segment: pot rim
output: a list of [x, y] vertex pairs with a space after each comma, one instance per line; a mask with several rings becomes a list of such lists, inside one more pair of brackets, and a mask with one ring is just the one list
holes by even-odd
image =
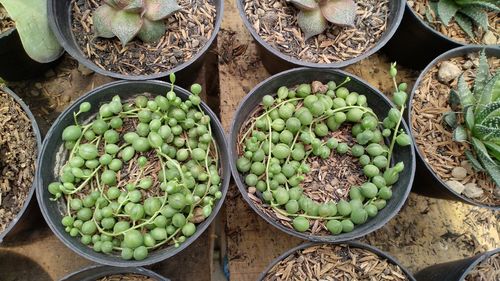
[[[110, 266], [102, 265], [92, 265], [80, 269], [67, 275], [60, 279], [60, 281], [66, 281], [72, 278], [78, 278], [80, 274], [93, 270], [102, 270], [103, 275], [99, 277], [104, 277], [115, 274], [125, 274], [129, 273], [134, 274], [139, 274], [144, 276], [153, 277], [157, 279], [157, 281], [170, 281], [169, 279], [151, 270], [141, 267], [132, 267], [118, 268]], [[119, 273], [109, 271], [114, 271], [119, 269], [121, 272]]]

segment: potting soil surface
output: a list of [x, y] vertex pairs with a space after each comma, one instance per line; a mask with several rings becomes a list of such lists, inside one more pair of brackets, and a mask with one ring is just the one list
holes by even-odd
[[143, 275], [137, 274], [115, 274], [117, 275], [112, 275], [101, 278], [95, 281], [157, 281], [157, 280], [151, 277]]
[[465, 281], [481, 281], [500, 280], [500, 254], [496, 253], [498, 254], [493, 255], [479, 264], [466, 276]]
[[5, 230], [23, 207], [32, 185], [35, 172], [35, 166], [37, 151], [37, 142], [30, 119], [21, 106], [9, 95], [0, 88], [0, 234]]

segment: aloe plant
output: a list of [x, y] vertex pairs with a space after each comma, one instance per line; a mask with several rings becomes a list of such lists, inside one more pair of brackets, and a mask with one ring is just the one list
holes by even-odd
[[434, 10], [443, 24], [448, 26], [453, 17], [457, 23], [466, 34], [472, 38], [474, 38], [473, 26], [476, 25], [481, 27], [484, 31], [488, 31], [488, 19], [487, 10], [500, 11], [499, 0], [440, 0], [437, 2], [431, 2], [431, 6]]
[[[451, 91], [449, 99], [453, 112], [447, 112], [444, 117], [445, 122], [453, 128], [453, 140], [460, 142], [469, 142], [473, 150], [464, 152], [469, 161], [476, 171], [486, 171], [499, 188], [500, 184], [500, 69], [493, 75], [490, 74], [488, 62], [483, 50], [480, 55], [478, 68], [472, 91], [469, 87], [463, 76], [459, 77], [457, 89]], [[463, 116], [463, 122], [458, 122], [456, 111], [460, 111]]]
[[305, 35], [305, 40], [322, 33], [328, 27], [328, 22], [342, 26], [354, 26], [356, 14], [356, 3], [352, 0], [285, 0], [290, 3], [291, 3], [300, 10], [299, 14], [297, 16], [297, 21], [299, 26]]
[[0, 4], [5, 8], [10, 17], [15, 23], [16, 28], [21, 40], [24, 49], [30, 58], [41, 63], [47, 63], [55, 60], [60, 56], [62, 49], [50, 28], [48, 23], [47, 10], [47, 0], [0, 0]]
[[165, 34], [166, 26], [164, 19], [181, 9], [176, 0], [105, 0], [103, 5], [94, 11], [93, 16], [94, 32], [97, 37], [109, 38], [118, 37], [122, 44], [124, 46], [136, 36], [144, 42], [151, 43], [158, 41]]

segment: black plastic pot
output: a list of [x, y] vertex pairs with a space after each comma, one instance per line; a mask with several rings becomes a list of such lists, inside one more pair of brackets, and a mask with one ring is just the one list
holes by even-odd
[[[331, 69], [296, 68], [275, 75], [258, 84], [242, 101], [235, 114], [232, 122], [229, 140], [230, 150], [230, 163], [234, 179], [242, 196], [254, 211], [270, 224], [286, 233], [306, 240], [318, 242], [338, 242], [351, 240], [363, 236], [380, 228], [398, 213], [407, 198], [411, 188], [415, 171], [415, 154], [412, 146], [404, 147], [395, 146], [392, 160], [396, 162], [403, 161], [406, 169], [400, 175], [399, 181], [393, 185], [393, 196], [387, 203], [386, 207], [379, 211], [376, 217], [372, 218], [362, 225], [356, 226], [352, 232], [337, 235], [321, 236], [298, 232], [283, 225], [269, 216], [257, 207], [249, 197], [247, 193], [247, 187], [244, 181], [244, 177], [238, 172], [236, 164], [238, 157], [237, 149], [238, 135], [242, 125], [253, 111], [261, 102], [264, 95], [276, 93], [279, 87], [284, 86], [291, 87], [303, 83], [309, 83], [315, 80], [325, 83], [332, 80], [338, 83], [343, 82], [348, 75], [352, 80], [346, 85], [350, 90], [366, 95], [368, 104], [378, 116], [385, 117], [392, 105], [388, 98], [360, 78], [343, 71]], [[408, 133], [408, 127], [403, 120], [402, 126]]]
[[[434, 172], [429, 164], [424, 160], [425, 158], [417, 146], [413, 132], [411, 129], [411, 136], [416, 148], [417, 155], [416, 159], [417, 165], [416, 175], [414, 184], [413, 191], [422, 195], [430, 197], [444, 199], [464, 202], [469, 204], [496, 210], [500, 210], [500, 206], [490, 206], [479, 203], [463, 195], [459, 194], [448, 187], [442, 179]], [[450, 50], [436, 58], [421, 72], [412, 90], [409, 100], [409, 104], [406, 117], [406, 121], [409, 122], [413, 113], [412, 107], [414, 95], [426, 73], [439, 62], [452, 58], [462, 56], [470, 53], [479, 52], [484, 49], [488, 57], [492, 56], [496, 57], [500, 57], [500, 48], [475, 46], [465, 46]]]
[[[48, 184], [56, 180], [57, 171], [64, 163], [63, 154], [64, 150], [61, 135], [64, 128], [74, 123], [73, 118], [73, 112], [77, 111], [81, 103], [88, 102], [92, 104], [92, 110], [80, 116], [80, 120], [86, 120], [96, 113], [102, 101], [110, 101], [114, 95], [119, 95], [124, 100], [146, 92], [154, 96], [163, 95], [170, 90], [171, 84], [160, 81], [119, 81], [104, 85], [91, 91], [78, 99], [57, 118], [48, 132], [42, 145], [41, 154], [38, 163], [39, 167], [45, 167], [37, 171], [37, 198], [43, 215], [49, 226], [59, 239], [68, 247], [78, 254], [97, 263], [120, 267], [141, 266], [153, 264], [162, 261], [175, 255], [187, 247], [201, 235], [213, 220], [223, 204], [230, 180], [230, 170], [226, 140], [224, 131], [214, 112], [204, 103], [200, 105], [205, 113], [210, 116], [214, 139], [217, 143], [222, 171], [222, 186], [221, 191], [223, 195], [213, 208], [212, 214], [203, 222], [197, 226], [197, 231], [177, 248], [173, 246], [165, 247], [151, 252], [146, 259], [139, 261], [125, 261], [118, 255], [108, 255], [96, 252], [80, 242], [78, 238], [72, 237], [66, 232], [61, 222], [63, 216], [61, 212], [64, 208], [60, 202], [54, 202], [50, 200], [51, 196], [47, 188]], [[190, 94], [186, 89], [175, 86], [174, 91], [182, 100], [186, 100]]]
[[447, 263], [437, 264], [423, 269], [415, 274], [416, 280], [421, 281], [463, 281], [468, 274], [480, 263], [486, 260], [491, 256], [497, 253], [500, 253], [500, 248], [484, 253], [479, 254], [473, 257], [467, 258], [460, 260], [452, 261]]
[[[21, 209], [13, 220], [3, 232], [0, 232], [0, 243], [5, 242], [13, 242], [17, 235], [29, 229], [37, 224], [41, 218], [37, 205], [35, 200], [31, 200], [35, 191], [36, 181], [35, 174], [33, 183]], [[8, 88], [4, 86], [0, 85], [0, 89], [12, 97], [22, 108], [30, 120], [32, 125], [32, 129], [36, 139], [37, 145], [37, 152], [39, 156], [42, 140], [40, 131], [36, 121], [28, 106], [23, 101], [23, 100]]]
[[306, 67], [327, 69], [332, 68], [341, 68], [355, 63], [375, 53], [386, 44], [393, 35], [400, 24], [404, 11], [404, 2], [407, 0], [390, 0], [390, 10], [387, 24], [387, 28], [383, 35], [373, 47], [357, 57], [344, 61], [326, 64], [316, 63], [312, 63], [300, 60], [284, 54], [260, 37], [249, 20], [244, 10], [244, 0], [237, 0], [237, 6], [241, 17], [247, 29], [251, 34], [257, 44], [258, 49], [263, 65], [269, 73], [274, 74], [289, 69], [302, 66]]
[[[393, 257], [377, 248], [361, 242], [355, 241], [347, 241], [349, 242], [337, 243], [329, 243], [327, 244], [340, 245], [346, 245], [352, 248], [357, 248], [364, 249], [376, 254], [380, 257], [385, 259], [391, 263], [396, 265], [400, 267], [410, 281], [416, 281], [415, 279], [409, 271]], [[277, 264], [289, 256], [300, 250], [302, 250], [313, 246], [323, 244], [321, 243], [314, 243], [308, 242], [300, 245], [294, 248], [289, 250], [271, 262], [267, 267], [260, 275], [258, 279], [260, 281], [264, 280], [268, 272]]]
[[[61, 60], [57, 58], [54, 62], [48, 63], [39, 63], [30, 58], [25, 52], [16, 28], [12, 28], [0, 34], [0, 78], [9, 81], [15, 81], [31, 79], [41, 75], [54, 66]], [[61, 57], [62, 55], [64, 52], [61, 52]]]
[[154, 74], [144, 75], [125, 75], [105, 70], [101, 68], [85, 56], [78, 46], [75, 36], [72, 31], [71, 24], [71, 16], [72, 18], [71, 6], [72, 0], [48, 0], [48, 11], [49, 23], [57, 39], [66, 52], [85, 66], [90, 69], [99, 74], [119, 79], [128, 80], [142, 80], [161, 79], [166, 77], [171, 73], [176, 73], [177, 80], [182, 82], [185, 87], [196, 79], [197, 74], [203, 64], [205, 55], [217, 36], [222, 21], [224, 0], [213, 0], [217, 13], [215, 21], [214, 31], [209, 39], [201, 49], [189, 60], [181, 64], [166, 72], [162, 72]]
[[145, 276], [152, 278], [156, 281], [170, 281], [170, 280], [150, 270], [140, 267], [132, 267], [124, 268], [108, 266], [89, 266], [62, 278], [60, 281], [94, 281], [107, 276], [119, 274], [137, 274]]
[[385, 46], [383, 50], [391, 59], [401, 65], [418, 70], [422, 69], [435, 58], [444, 52], [453, 48], [465, 45], [465, 44], [451, 39], [445, 36], [431, 27], [423, 20], [418, 17], [405, 1], [405, 10], [402, 22], [394, 35]]

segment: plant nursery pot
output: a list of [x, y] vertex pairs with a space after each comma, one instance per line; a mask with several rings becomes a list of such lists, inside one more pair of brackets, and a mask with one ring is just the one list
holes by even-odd
[[[424, 160], [424, 156], [417, 146], [413, 130], [411, 130], [411, 135], [414, 145], [415, 143], [417, 169], [413, 189], [413, 191], [419, 194], [430, 197], [450, 200], [459, 201], [473, 205], [492, 209], [496, 210], [500, 210], [500, 206], [490, 206], [482, 204], [472, 200], [469, 198], [454, 191], [446, 185], [444, 181], [436, 174], [428, 163]], [[436, 58], [435, 58], [420, 74], [412, 90], [409, 100], [409, 105], [406, 117], [406, 121], [412, 120], [413, 108], [413, 103], [415, 92], [418, 88], [426, 73], [439, 62], [455, 57], [463, 56], [469, 53], [478, 52], [484, 49], [488, 57], [500, 57], [500, 48], [493, 47], [471, 46], [464, 46], [447, 51]]]
[[385, 46], [382, 51], [388, 55], [392, 61], [395, 61], [399, 64], [414, 69], [420, 70], [442, 53], [454, 48], [465, 45], [445, 36], [431, 27], [418, 17], [405, 1], [405, 9], [403, 18], [401, 23], [394, 35]]
[[[339, 245], [346, 245], [352, 248], [358, 248], [366, 250], [378, 255], [380, 257], [385, 259], [391, 263], [401, 268], [410, 281], [414, 281], [416, 280], [408, 270], [400, 263], [393, 257], [387, 253], [382, 251], [377, 248], [367, 244], [361, 242], [355, 241], [347, 241], [340, 243], [328, 243], [326, 244]], [[271, 262], [266, 268], [260, 275], [258, 279], [260, 281], [264, 280], [268, 272], [277, 264], [282, 261], [289, 256], [300, 250], [302, 250], [314, 246], [322, 244], [323, 243], [317, 243], [307, 242], [289, 250]]]
[[423, 269], [416, 273], [415, 276], [416, 280], [421, 281], [463, 281], [467, 276], [478, 264], [487, 259], [495, 254], [500, 252], [500, 248], [487, 252], [476, 255], [476, 256], [450, 262], [433, 265]]
[[[403, 161], [405, 168], [392, 188], [393, 192], [392, 198], [388, 200], [385, 208], [381, 209], [375, 217], [370, 219], [363, 224], [356, 226], [352, 232], [335, 235], [315, 235], [300, 232], [285, 226], [268, 215], [255, 205], [249, 196], [243, 175], [239, 173], [236, 163], [238, 158], [238, 139], [241, 126], [260, 103], [265, 95], [273, 95], [282, 86], [291, 87], [303, 83], [310, 83], [315, 80], [324, 83], [333, 80], [338, 84], [349, 76], [351, 80], [346, 86], [351, 91], [366, 95], [368, 105], [373, 109], [375, 114], [380, 117], [385, 117], [392, 105], [388, 98], [364, 81], [357, 77], [341, 70], [327, 69], [295, 68], [275, 75], [263, 81], [250, 91], [240, 104], [232, 121], [229, 139], [230, 160], [233, 176], [240, 192], [245, 200], [255, 212], [270, 224], [284, 232], [302, 239], [317, 242], [338, 242], [347, 241], [361, 237], [380, 228], [399, 212], [408, 196], [413, 181], [415, 170], [415, 158], [413, 146], [400, 147], [396, 146], [392, 156], [393, 163]], [[405, 131], [409, 130], [403, 119], [401, 125]]]
[[73, 273], [62, 278], [60, 281], [94, 281], [107, 276], [121, 274], [133, 274], [145, 276], [149, 277], [156, 281], [168, 281], [170, 280], [150, 270], [140, 267], [129, 267], [125, 268], [108, 266], [94, 265], [95, 266], [90, 266]]
[[[21, 209], [12, 221], [3, 232], [0, 232], [0, 244], [3, 242], [11, 242], [15, 241], [17, 235], [39, 224], [41, 220], [41, 215], [35, 200], [31, 200], [35, 192], [36, 180], [35, 174], [33, 174], [34, 180]], [[35, 138], [36, 138], [37, 150], [38, 156], [42, 145], [42, 139], [40, 131], [35, 118], [28, 107], [23, 100], [8, 88], [0, 85], [0, 89], [12, 97], [22, 108], [30, 120]]]
[[[55, 66], [61, 60], [57, 58], [54, 62], [48, 63], [39, 63], [30, 58], [25, 52], [16, 28], [12, 28], [0, 34], [0, 77], [8, 81], [17, 81], [30, 79], [41, 75], [46, 71]], [[60, 56], [61, 58], [64, 52], [61, 52]]]
[[[61, 206], [50, 200], [52, 196], [47, 189], [48, 184], [55, 180], [58, 162], [63, 161], [59, 156], [63, 149], [63, 143], [61, 136], [64, 128], [73, 123], [73, 114], [83, 102], [89, 102], [92, 106], [92, 110], [81, 115], [82, 121], [94, 115], [102, 102], [111, 100], [113, 96], [118, 94], [124, 100], [146, 92], [154, 96], [163, 95], [171, 89], [171, 84], [160, 81], [117, 81], [99, 87], [89, 92], [77, 100], [63, 112], [59, 116], [54, 122], [47, 134], [41, 150], [41, 155], [38, 164], [46, 169], [40, 169], [37, 173], [37, 198], [44, 217], [52, 231], [65, 245], [78, 254], [92, 261], [102, 264], [120, 267], [128, 267], [149, 265], [162, 261], [175, 255], [187, 247], [203, 233], [214, 219], [223, 204], [230, 180], [230, 169], [227, 148], [224, 131], [215, 113], [203, 102], [200, 105], [202, 109], [211, 119], [211, 124], [214, 139], [217, 144], [219, 155], [220, 166], [222, 170], [221, 179], [221, 188], [222, 196], [213, 207], [211, 215], [198, 225], [195, 233], [177, 247], [172, 246], [165, 246], [150, 252], [146, 259], [138, 261], [132, 260], [123, 260], [119, 255], [98, 253], [82, 243], [79, 238], [69, 236], [61, 222], [62, 216]], [[190, 93], [181, 87], [174, 86], [174, 93], [183, 100], [187, 99]]]
[[214, 29], [210, 37], [201, 49], [187, 61], [173, 68], [168, 71], [145, 75], [126, 75], [102, 69], [88, 58], [84, 55], [77, 42], [72, 30], [71, 21], [72, 16], [71, 7], [72, 0], [48, 0], [48, 11], [49, 23], [57, 39], [63, 48], [75, 59], [88, 68], [99, 74], [123, 80], [139, 80], [164, 79], [171, 73], [175, 73], [182, 86], [190, 85], [196, 78], [198, 72], [203, 64], [205, 56], [215, 39], [222, 23], [224, 0], [213, 0], [217, 12], [214, 25]]
[[264, 66], [269, 73], [274, 74], [278, 73], [282, 71], [297, 67], [305, 67], [326, 69], [333, 68], [342, 68], [348, 66], [368, 57], [375, 53], [385, 45], [397, 30], [403, 16], [404, 10], [404, 4], [405, 0], [391, 0], [389, 4], [390, 10], [387, 22], [387, 28], [383, 35], [373, 47], [360, 55], [351, 59], [343, 61], [330, 63], [313, 63], [304, 61], [284, 54], [263, 39], [256, 31], [249, 20], [244, 9], [244, 0], [237, 0], [237, 6], [241, 17], [247, 29], [251, 34], [254, 40], [257, 44], [258, 49], [261, 60]]

